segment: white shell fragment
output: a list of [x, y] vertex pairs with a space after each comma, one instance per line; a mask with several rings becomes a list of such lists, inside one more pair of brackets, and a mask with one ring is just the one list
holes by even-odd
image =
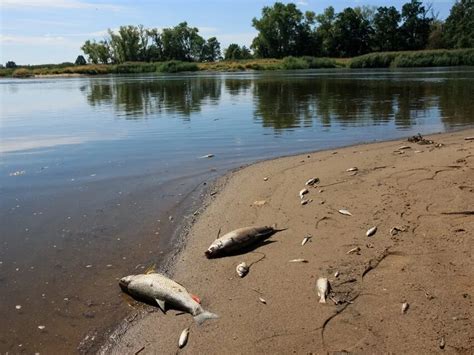
[[258, 201], [254, 201], [253, 204], [255, 206], [262, 206], [266, 204], [266, 200], [256, 200]]
[[263, 179], [264, 181], [268, 181], [268, 177], [264, 177]]
[[302, 189], [299, 193], [300, 198], [303, 199], [304, 195], [308, 193], [309, 191], [305, 188], [306, 189]]
[[329, 282], [327, 278], [318, 278], [316, 285], [318, 295], [320, 298], [319, 302], [322, 303], [326, 303], [326, 299], [329, 293], [330, 287], [330, 286]]
[[44, 325], [40, 325], [39, 324], [38, 329], [43, 330], [46, 328]]
[[339, 213], [343, 215], [352, 216], [352, 215], [349, 211], [344, 209], [342, 209], [338, 210]]
[[347, 169], [346, 168], [346, 172], [353, 172], [358, 171], [358, 168], [356, 167], [352, 167]]
[[404, 314], [407, 312], [407, 311], [409, 307], [409, 304], [406, 302], [405, 301], [402, 305], [401, 310], [403, 315]]
[[179, 348], [183, 348], [187, 343], [189, 335], [189, 328], [185, 328], [181, 333], [179, 338], [178, 345]]
[[366, 235], [368, 237], [372, 236], [376, 233], [377, 229], [377, 227], [375, 226], [367, 230]]
[[361, 248], [360, 247], [356, 247], [351, 249], [345, 254], [359, 253], [361, 250]]
[[245, 262], [241, 262], [241, 263], [237, 265], [236, 270], [237, 273], [239, 277], [243, 278], [249, 271], [249, 267], [248, 266]]
[[266, 301], [266, 300], [261, 297], [259, 297], [259, 301], [264, 304], [268, 303]]
[[14, 307], [18, 310], [19, 310], [23, 307], [21, 305], [17, 305]]
[[312, 178], [306, 181], [305, 185], [308, 186], [312, 186], [320, 182], [319, 178], [315, 177], [313, 178]]
[[309, 236], [305, 236], [301, 243], [302, 247], [303, 246], [313, 237]]
[[296, 259], [293, 259], [288, 262], [292, 263], [308, 263], [308, 260], [300, 258]]

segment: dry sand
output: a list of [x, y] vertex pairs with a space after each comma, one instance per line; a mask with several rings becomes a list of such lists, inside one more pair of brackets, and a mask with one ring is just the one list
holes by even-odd
[[[103, 350], [114, 353], [187, 353], [191, 354], [296, 353], [321, 353], [343, 351], [359, 353], [474, 353], [473, 311], [474, 281], [473, 239], [474, 219], [474, 142], [463, 138], [474, 135], [474, 129], [460, 132], [429, 136], [436, 144], [421, 145], [403, 140], [357, 146], [290, 157], [259, 163], [230, 174], [217, 184], [218, 193], [199, 218], [187, 237], [186, 247], [177, 259], [173, 278], [201, 297], [204, 308], [221, 315], [219, 320], [211, 320], [200, 326], [194, 324], [191, 315], [170, 311], [165, 315], [148, 305], [144, 313], [136, 303], [130, 302], [137, 310]], [[203, 254], [220, 229], [223, 233], [243, 226], [275, 224], [288, 230], [272, 235], [271, 242], [243, 255], [207, 260]], [[329, 277], [335, 297], [342, 303], [319, 304], [315, 288], [317, 277]], [[310, 177], [318, 177], [321, 182], [305, 196], [313, 201], [302, 207], [298, 194]], [[181, 330], [190, 326], [189, 342], [184, 349], [178, 351], [177, 344]], [[235, 266], [242, 261], [252, 264], [246, 278], [236, 277]], [[374, 226], [379, 228], [374, 236], [368, 238], [365, 231]], [[288, 263], [295, 258], [306, 258], [308, 263]], [[312, 235], [311, 241], [302, 247], [301, 242], [306, 235]], [[343, 216], [338, 209], [348, 209], [354, 216]], [[360, 253], [347, 254], [348, 250], [360, 246]], [[410, 306], [404, 315], [401, 310], [404, 301]], [[345, 172], [350, 167], [358, 167], [358, 173]], [[389, 234], [392, 227], [401, 229], [396, 235]], [[265, 200], [265, 204], [256, 207], [253, 202]], [[444, 350], [439, 347], [443, 338], [445, 343]], [[266, 299], [266, 305], [260, 302], [259, 297]], [[398, 150], [402, 145], [410, 148]]]

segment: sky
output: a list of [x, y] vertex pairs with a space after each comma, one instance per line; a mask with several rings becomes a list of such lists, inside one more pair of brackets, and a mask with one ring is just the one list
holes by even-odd
[[[11, 60], [19, 64], [37, 64], [73, 62], [79, 54], [83, 54], [79, 47], [88, 39], [100, 40], [105, 38], [108, 29], [116, 29], [123, 25], [143, 25], [148, 28], [161, 28], [172, 27], [183, 21], [187, 21], [190, 26], [199, 28], [201, 36], [205, 38], [216, 36], [223, 49], [231, 43], [249, 46], [257, 31], [250, 25], [253, 17], [260, 17], [262, 7], [272, 5], [275, 1], [255, 0], [121, 0], [115, 1], [101, 0], [0, 0], [0, 64]], [[332, 5], [337, 13], [345, 8], [365, 5], [374, 6], [395, 6], [400, 10], [402, 5], [410, 0], [399, 0], [388, 2], [384, 0], [343, 0], [339, 1], [321, 0], [294, 0], [302, 12], [309, 10], [320, 13], [327, 7]], [[446, 19], [455, 0], [430, 0], [440, 19]]]

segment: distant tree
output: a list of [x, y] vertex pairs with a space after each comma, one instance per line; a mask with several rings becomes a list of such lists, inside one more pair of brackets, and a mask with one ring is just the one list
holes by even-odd
[[309, 12], [303, 14], [293, 3], [285, 4], [277, 2], [271, 7], [265, 6], [262, 10], [262, 15], [261, 19], [253, 18], [252, 23], [259, 33], [252, 43], [252, 48], [258, 57], [267, 57], [280, 58], [292, 55], [303, 55], [305, 50], [310, 44], [308, 40], [312, 38], [311, 33], [311, 26], [314, 22], [315, 13]]
[[245, 46], [240, 47], [238, 44], [232, 43], [225, 49], [224, 54], [224, 59], [227, 60], [233, 60], [248, 59], [252, 58], [252, 55], [249, 49]]
[[216, 37], [210, 37], [203, 46], [200, 60], [206, 62], [211, 62], [215, 61], [220, 57], [221, 53], [220, 48], [220, 44], [217, 40]]
[[111, 56], [110, 49], [109, 45], [107, 41], [102, 41], [98, 42], [87, 40], [81, 48], [81, 49], [88, 57], [89, 62], [96, 64], [100, 63], [105, 64], [109, 63], [112, 59]]
[[410, 2], [403, 5], [401, 14], [404, 22], [401, 28], [403, 40], [403, 49], [410, 50], [415, 50], [424, 49], [427, 45], [430, 32], [430, 26], [433, 19], [428, 16], [428, 10], [423, 6], [421, 1], [415, 0], [411, 0]]
[[253, 56], [249, 48], [247, 48], [244, 44], [241, 48], [241, 59], [251, 59]]
[[399, 24], [401, 19], [401, 15], [395, 7], [391, 6], [392, 7], [379, 7], [374, 17], [373, 22], [374, 34], [373, 38], [372, 49], [376, 51], [395, 51], [399, 49], [400, 45], [400, 33]]
[[315, 35], [320, 46], [321, 56], [331, 56], [335, 54], [334, 24], [336, 17], [334, 8], [331, 6], [326, 8], [323, 13], [316, 16], [315, 18], [318, 25], [316, 30]]
[[4, 69], [5, 68], [3, 64], [0, 64], [0, 69]]
[[427, 45], [426, 49], [436, 49], [447, 48], [447, 44], [444, 37], [444, 22], [439, 20], [433, 20], [433, 21], [430, 26], [430, 33], [428, 39]]
[[163, 60], [163, 45], [162, 41], [161, 34], [158, 29], [154, 28], [152, 29], [147, 30], [147, 33], [150, 39], [151, 39], [151, 43], [148, 48], [147, 51], [148, 56], [148, 60], [152, 62], [161, 61]]
[[196, 61], [200, 58], [205, 41], [198, 33], [199, 31], [197, 28], [188, 26], [187, 22], [183, 22], [172, 28], [164, 28], [161, 37], [163, 48], [163, 56], [165, 60], [169, 60], [173, 59], [187, 61]]
[[76, 58], [75, 65], [86, 65], [87, 63], [87, 62], [83, 55], [80, 55]]
[[355, 56], [367, 53], [370, 49], [370, 40], [372, 33], [372, 29], [369, 22], [362, 14], [359, 10], [351, 8], [347, 8], [338, 14], [334, 23], [334, 36], [336, 52], [338, 56], [347, 57]]
[[450, 14], [446, 20], [444, 31], [444, 39], [451, 48], [470, 48], [474, 47], [474, 1], [470, 0], [458, 0], [451, 9]]
[[8, 61], [5, 65], [5, 67], [11, 69], [11, 68], [15, 68], [17, 67], [16, 63], [12, 61]]

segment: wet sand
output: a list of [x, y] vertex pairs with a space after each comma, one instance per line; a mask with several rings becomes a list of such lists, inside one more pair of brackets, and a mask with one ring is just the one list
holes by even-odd
[[[176, 259], [172, 277], [201, 298], [203, 307], [221, 316], [198, 327], [189, 315], [170, 310], [165, 316], [156, 307], [139, 304], [128, 296], [124, 297], [134, 311], [117, 329], [101, 351], [109, 353], [176, 353], [179, 335], [185, 327], [190, 327], [189, 343], [179, 352], [212, 354], [233, 353], [319, 353], [340, 351], [374, 353], [390, 352], [403, 353], [472, 353], [474, 346], [473, 326], [474, 268], [473, 250], [474, 210], [474, 141], [463, 138], [474, 136], [474, 130], [428, 136], [434, 144], [422, 145], [401, 140], [356, 146], [266, 161], [229, 174], [217, 182], [212, 200], [189, 232], [185, 248]], [[253, 252], [207, 261], [203, 253], [221, 230], [221, 234], [243, 226], [275, 224], [289, 229], [276, 234]], [[327, 277], [331, 284], [334, 298], [337, 302], [319, 303], [315, 287], [318, 277]], [[312, 201], [303, 207], [298, 194], [310, 177], [318, 177], [321, 181], [305, 196]], [[249, 274], [242, 279], [236, 275], [235, 268], [242, 260], [251, 265]], [[377, 225], [376, 235], [367, 238], [366, 230]], [[308, 263], [288, 263], [296, 258], [305, 258]], [[353, 216], [340, 215], [339, 208], [349, 210]], [[407, 311], [402, 313], [403, 302], [410, 304]], [[303, 247], [302, 238], [313, 236]], [[358, 172], [346, 172], [350, 167], [358, 167]], [[255, 206], [254, 201], [266, 201], [263, 205]], [[358, 247], [360, 252], [347, 253]]]

